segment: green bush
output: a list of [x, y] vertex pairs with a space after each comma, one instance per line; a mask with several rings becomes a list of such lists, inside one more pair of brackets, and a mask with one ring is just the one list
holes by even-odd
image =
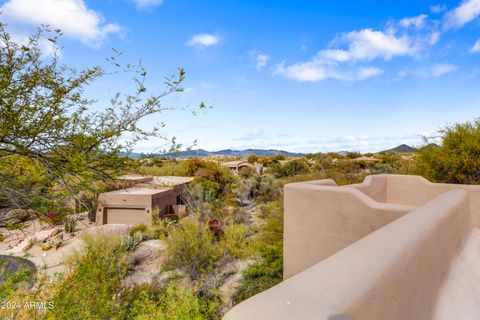
[[132, 251], [141, 243], [143, 235], [139, 232], [135, 233], [131, 234], [121, 237], [120, 243], [120, 247], [125, 251]]
[[277, 284], [281, 282], [283, 278], [283, 212], [282, 201], [275, 201], [260, 206], [261, 213], [260, 216], [264, 221], [260, 228], [258, 236], [254, 245], [256, 251], [260, 258], [256, 263], [248, 267], [243, 273], [244, 278], [233, 298], [235, 304], [240, 302]]
[[138, 224], [140, 225], [133, 226], [130, 231], [130, 235], [134, 235], [136, 233], [142, 233], [142, 234], [146, 233], [148, 229], [146, 225], [144, 224]]
[[224, 233], [222, 239], [222, 245], [228, 253], [238, 259], [244, 258], [248, 253], [248, 227], [242, 224], [229, 224], [224, 229]]
[[[0, 258], [0, 302], [7, 300], [17, 289], [27, 287], [31, 282], [31, 271], [26, 265], [20, 266], [17, 271], [13, 272], [9, 271], [7, 267], [8, 263]], [[1, 316], [1, 310], [0, 313]]]
[[435, 182], [470, 184], [480, 184], [480, 118], [472, 122], [459, 123], [452, 126], [445, 127], [439, 131], [442, 142], [440, 147], [434, 145], [430, 145], [420, 149], [418, 153], [418, 157], [416, 173], [422, 175], [428, 179]]
[[195, 219], [184, 219], [173, 228], [170, 231], [167, 241], [168, 245], [167, 254], [167, 259], [164, 265], [165, 270], [180, 269], [194, 281], [211, 271], [217, 261], [223, 254], [221, 247], [205, 224]]
[[162, 288], [160, 292], [145, 289], [141, 287], [131, 290], [123, 300], [130, 301], [128, 315], [124, 319], [151, 320], [149, 319], [168, 320], [174, 319], [177, 320], [213, 320], [219, 318], [217, 310], [221, 302], [220, 298], [216, 296], [208, 300], [200, 299], [192, 289], [186, 289], [181, 287], [173, 281], [166, 288]]
[[49, 314], [55, 319], [63, 319], [83, 317], [107, 319], [115, 318], [122, 309], [122, 302], [114, 297], [122, 292], [121, 280], [127, 273], [130, 266], [120, 243], [120, 237], [109, 234], [101, 233], [97, 234], [87, 234], [82, 237], [85, 243], [85, 251], [72, 259], [72, 272], [66, 275], [65, 279], [59, 282], [52, 297], [55, 307]]

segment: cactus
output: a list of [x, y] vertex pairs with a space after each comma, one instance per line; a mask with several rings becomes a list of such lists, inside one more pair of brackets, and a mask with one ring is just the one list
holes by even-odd
[[64, 222], [64, 229], [66, 233], [70, 233], [69, 234], [74, 232], [78, 221], [71, 217], [67, 217]]

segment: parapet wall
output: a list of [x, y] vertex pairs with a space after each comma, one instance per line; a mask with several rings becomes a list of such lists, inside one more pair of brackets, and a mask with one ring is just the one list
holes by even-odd
[[330, 180], [328, 185], [321, 181], [289, 184], [285, 186], [284, 226], [284, 279], [288, 278], [304, 270], [310, 266], [328, 257], [372, 232], [397, 219], [414, 208], [411, 206], [383, 203], [375, 201], [355, 188], [346, 188], [338, 187]]
[[[330, 181], [291, 184], [285, 187], [285, 281], [278, 285], [239, 304], [225, 316], [224, 320], [276, 319], [326, 319], [330, 320], [353, 319], [477, 319], [480, 314], [480, 233], [473, 222], [479, 213], [475, 208], [479, 186], [436, 185], [417, 177], [383, 176], [366, 178], [365, 184], [337, 187]], [[400, 190], [412, 194], [412, 198], [395, 196]], [[415, 185], [425, 190], [416, 192]]]

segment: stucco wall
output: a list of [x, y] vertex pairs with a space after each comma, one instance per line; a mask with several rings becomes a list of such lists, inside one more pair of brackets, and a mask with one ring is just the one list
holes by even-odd
[[[459, 278], [468, 280], [463, 282], [468, 293], [475, 293], [480, 284], [478, 261], [471, 244], [471, 239], [478, 240], [478, 231], [472, 227], [468, 193], [464, 190], [451, 190], [423, 206], [411, 211], [400, 218], [357, 241], [351, 245], [308, 269], [272, 288], [243, 302], [230, 311], [223, 319], [228, 320], [273, 319], [277, 320], [290, 319], [394, 319], [473, 319], [480, 314], [480, 296], [465, 295], [455, 286]], [[461, 267], [451, 268], [459, 263]], [[459, 252], [465, 255], [459, 257]]]
[[413, 176], [381, 175], [367, 178], [362, 184], [338, 187], [330, 180], [291, 184], [285, 187], [285, 220], [284, 255], [285, 281], [278, 285], [239, 304], [225, 316], [224, 320], [276, 319], [326, 319], [331, 320], [354, 319], [478, 319], [480, 311], [480, 230], [476, 227], [478, 219], [480, 186], [433, 184], [422, 178]]
[[330, 182], [326, 185], [321, 185], [318, 180], [312, 183], [301, 183], [289, 184], [285, 186], [284, 228], [284, 275], [285, 279], [326, 258], [388, 223], [393, 221], [412, 209], [411, 206], [398, 205], [376, 202], [357, 189], [337, 187]]

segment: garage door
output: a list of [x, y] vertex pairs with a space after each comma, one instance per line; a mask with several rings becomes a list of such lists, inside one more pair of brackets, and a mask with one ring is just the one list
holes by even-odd
[[106, 219], [106, 223], [111, 224], [137, 224], [144, 223], [145, 217], [145, 208], [105, 208]]

